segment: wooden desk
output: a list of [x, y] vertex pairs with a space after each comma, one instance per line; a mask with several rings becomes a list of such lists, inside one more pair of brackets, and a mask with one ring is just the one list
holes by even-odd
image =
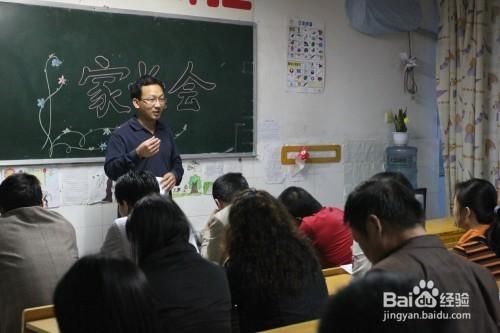
[[26, 323], [26, 328], [30, 331], [28, 332], [43, 333], [59, 333], [58, 325], [55, 317], [51, 317], [53, 318], [44, 319], [40, 320], [30, 321]]
[[463, 230], [455, 226], [454, 219], [453, 217], [446, 217], [446, 218], [426, 220], [426, 229], [429, 234], [436, 234], [448, 232], [457, 231]]
[[319, 319], [317, 320], [313, 320], [296, 324], [294, 324], [273, 329], [261, 332], [264, 333], [316, 333], [319, 326]]
[[328, 291], [328, 294], [331, 295], [351, 282], [352, 276], [348, 273], [341, 267], [333, 267], [331, 268], [327, 268], [322, 270], [323, 276], [324, 276]]
[[344, 274], [334, 275], [325, 277], [325, 281], [327, 286], [329, 296], [330, 295], [331, 295], [338, 291], [340, 289], [348, 285], [351, 280], [352, 280], [352, 276], [350, 274], [346, 273]]
[[346, 274], [347, 272], [342, 268], [338, 266], [339, 267], [333, 267], [321, 269], [324, 277], [335, 275]]
[[428, 234], [433, 234], [437, 235], [446, 246], [446, 247], [451, 248], [455, 246], [457, 242], [464, 233], [465, 231], [455, 226], [453, 217], [445, 217], [447, 218], [427, 220], [426, 223], [426, 230]]

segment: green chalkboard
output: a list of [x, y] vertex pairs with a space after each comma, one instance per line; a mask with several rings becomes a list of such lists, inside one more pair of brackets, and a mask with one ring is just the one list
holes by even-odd
[[175, 133], [178, 147], [182, 155], [210, 156], [214, 154], [245, 155], [254, 153], [254, 25], [249, 23], [206, 21], [125, 13], [42, 6], [0, 2], [0, 76], [4, 85], [0, 92], [2, 104], [0, 155], [2, 161], [31, 160], [46, 162], [85, 161], [104, 156], [107, 142], [113, 129], [135, 114], [127, 87], [141, 74], [148, 73], [155, 74], [166, 83], [167, 109], [161, 118]]

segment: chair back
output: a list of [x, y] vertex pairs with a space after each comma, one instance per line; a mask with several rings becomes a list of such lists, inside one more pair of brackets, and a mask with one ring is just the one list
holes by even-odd
[[30, 332], [26, 329], [26, 323], [32, 321], [50, 318], [55, 317], [54, 306], [52, 305], [45, 305], [47, 306], [42, 306], [24, 309], [22, 313], [22, 322], [21, 333], [26, 333]]

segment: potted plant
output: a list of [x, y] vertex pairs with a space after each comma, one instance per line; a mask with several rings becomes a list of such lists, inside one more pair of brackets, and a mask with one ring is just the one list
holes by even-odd
[[407, 109], [403, 110], [401, 107], [397, 112], [392, 114], [393, 122], [395, 127], [395, 131], [393, 133], [393, 140], [396, 145], [406, 145], [408, 142], [407, 123], [408, 125]]

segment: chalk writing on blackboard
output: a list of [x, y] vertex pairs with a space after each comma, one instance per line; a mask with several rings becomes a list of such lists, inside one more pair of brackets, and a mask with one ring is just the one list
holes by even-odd
[[175, 134], [174, 138], [176, 139], [187, 131], [187, 129], [188, 125], [186, 124], [184, 124], [181, 130]]
[[107, 58], [101, 55], [99, 55], [94, 58], [97, 68], [92, 69], [88, 66], [83, 66], [82, 74], [78, 83], [81, 86], [85, 86], [89, 78], [93, 85], [87, 92], [87, 96], [89, 96], [90, 100], [89, 110], [95, 111], [98, 119], [103, 117], [108, 113], [110, 106], [118, 113], [129, 113], [132, 109], [128, 106], [123, 105], [118, 102], [117, 98], [122, 95], [122, 90], [120, 89], [111, 90], [111, 85], [116, 82], [126, 79], [130, 74], [130, 69], [126, 67], [111, 67], [110, 62]]
[[180, 77], [168, 92], [168, 94], [173, 94], [177, 93], [177, 97], [180, 99], [177, 105], [177, 111], [200, 111], [200, 105], [196, 97], [199, 93], [195, 90], [196, 86], [197, 86], [206, 91], [210, 91], [216, 89], [216, 83], [209, 82], [202, 79], [200, 77], [193, 73], [193, 61], [188, 61], [187, 65], [183, 73]]
[[234, 134], [235, 132], [234, 139], [234, 146], [229, 148], [224, 151], [224, 153], [230, 153], [235, 151], [237, 146], [238, 146], [238, 139], [240, 130], [240, 127], [244, 127], [247, 125], [244, 123], [240, 122], [236, 122], [234, 125]]
[[[40, 149], [48, 149], [49, 157], [52, 157], [55, 147], [62, 146], [68, 155], [73, 150], [91, 151], [98, 150], [105, 151], [107, 147], [106, 143], [108, 139], [104, 138], [98, 143], [90, 146], [87, 142], [87, 137], [92, 134], [101, 133], [103, 137], [111, 135], [113, 128], [107, 127], [90, 129], [85, 133], [73, 130], [69, 127], [64, 128], [57, 136], [53, 137], [52, 120], [52, 109], [54, 102], [54, 98], [67, 83], [67, 79], [62, 75], [58, 77], [57, 81], [58, 87], [52, 91], [48, 73], [48, 69], [58, 69], [64, 62], [53, 53], [50, 54], [45, 62], [44, 70], [45, 80], [47, 86], [48, 96], [37, 99], [39, 124], [45, 136], [45, 141]], [[70, 143], [72, 137], [73, 141], [78, 143]], [[48, 108], [45, 107], [48, 102]]]
[[138, 63], [138, 66], [139, 76], [142, 76], [148, 74], [152, 76], [156, 77], [160, 69], [160, 66], [157, 64], [152, 67], [148, 73], [146, 64], [144, 61], [140, 60]]

